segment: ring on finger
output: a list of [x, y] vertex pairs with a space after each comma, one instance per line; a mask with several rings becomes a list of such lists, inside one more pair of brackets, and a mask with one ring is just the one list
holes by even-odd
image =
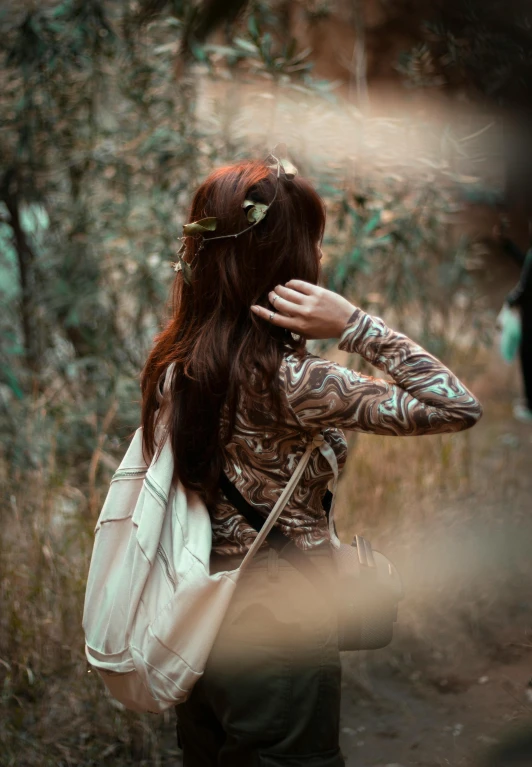
[[276, 312], [274, 311], [273, 311], [270, 313], [269, 320], [271, 323], [273, 320], [273, 318]]
[[272, 300], [271, 302], [272, 306], [275, 306], [275, 302], [278, 298], [279, 296], [276, 294]]

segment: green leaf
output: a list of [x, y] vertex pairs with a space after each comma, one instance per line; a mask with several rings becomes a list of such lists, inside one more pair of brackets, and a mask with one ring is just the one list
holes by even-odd
[[370, 249], [391, 244], [393, 242], [393, 238], [389, 235], [383, 235], [383, 236], [372, 239], [364, 244], [365, 249]]
[[7, 384], [14, 394], [16, 398], [20, 400], [23, 399], [23, 393], [22, 389], [14, 372], [9, 369], [5, 369], [4, 374], [7, 380]]
[[260, 42], [260, 52], [264, 60], [267, 64], [271, 63], [271, 56], [272, 38], [271, 34], [267, 32], [263, 36]]
[[359, 247], [355, 247], [351, 252], [349, 256], [349, 264], [352, 266], [357, 267], [363, 262], [364, 258], [362, 249]]
[[190, 45], [190, 49], [193, 55], [197, 61], [202, 62], [206, 62], [207, 58], [206, 52], [204, 46], [193, 40], [191, 40], [189, 44]]
[[374, 231], [380, 225], [381, 221], [381, 216], [380, 211], [377, 211], [364, 225], [362, 228], [362, 232], [367, 235]]
[[212, 231], [216, 230], [217, 226], [217, 219], [214, 217], [208, 217], [197, 221], [187, 224], [183, 226], [183, 234], [187, 236], [208, 231]]
[[345, 259], [342, 259], [339, 264], [338, 264], [334, 274], [334, 283], [337, 290], [343, 288], [344, 284], [347, 274], [347, 264]]
[[256, 19], [254, 15], [250, 15], [248, 22], [248, 30], [252, 39], [256, 40], [259, 36], [259, 31]]
[[349, 214], [353, 224], [352, 229], [354, 233], [357, 233], [361, 225], [362, 220], [363, 220], [359, 213], [353, 208], [342, 201], [344, 204], [345, 211]]
[[257, 46], [253, 43], [237, 36], [234, 40], [235, 45], [236, 45], [243, 50], [256, 56], [259, 52]]
[[262, 220], [265, 216], [269, 207], [269, 206], [263, 203], [260, 203], [249, 200], [245, 200], [242, 206], [246, 212], [247, 220], [251, 223], [257, 223]]

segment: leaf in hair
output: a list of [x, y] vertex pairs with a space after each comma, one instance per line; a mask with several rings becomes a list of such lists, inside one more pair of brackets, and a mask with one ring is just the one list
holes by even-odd
[[180, 259], [181, 267], [182, 274], [185, 281], [188, 285], [192, 285], [192, 270], [189, 264], [182, 259]]
[[287, 179], [292, 179], [296, 176], [298, 172], [296, 167], [287, 159], [281, 159], [281, 164], [286, 175]]
[[187, 224], [183, 225], [183, 234], [187, 236], [205, 232], [208, 231], [212, 231], [216, 230], [217, 226], [217, 219], [214, 217], [209, 217]]
[[285, 143], [279, 143], [274, 148], [270, 156], [275, 161], [267, 167], [277, 170], [279, 162], [288, 180], [289, 179], [293, 179], [298, 173], [297, 168], [289, 161], [287, 147]]
[[182, 256], [185, 251], [185, 244], [183, 240], [179, 249], [176, 254], [177, 260], [176, 262], [172, 262], [171, 265], [175, 272], [181, 272], [185, 281], [190, 285], [192, 284], [192, 270], [189, 264], [184, 260]]
[[246, 213], [247, 220], [251, 223], [257, 223], [262, 220], [265, 216], [268, 210], [269, 206], [263, 203], [259, 203], [248, 199], [246, 199], [242, 205]]
[[177, 257], [178, 258], [177, 262], [173, 262], [171, 265], [176, 273], [181, 272], [184, 280], [188, 285], [192, 285], [192, 270], [189, 264], [178, 254]]

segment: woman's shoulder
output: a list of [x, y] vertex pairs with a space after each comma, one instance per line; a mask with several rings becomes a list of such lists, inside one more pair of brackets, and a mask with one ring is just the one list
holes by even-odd
[[335, 373], [338, 368], [338, 364], [323, 358], [306, 350], [300, 353], [290, 350], [283, 357], [281, 368], [281, 378], [287, 388], [314, 388], [319, 387], [323, 381], [324, 377]]
[[283, 356], [282, 364], [285, 368], [298, 370], [303, 367], [312, 368], [329, 368], [329, 369], [338, 367], [337, 363], [322, 357], [307, 350], [303, 350], [302, 352], [296, 352], [292, 350], [287, 350]]

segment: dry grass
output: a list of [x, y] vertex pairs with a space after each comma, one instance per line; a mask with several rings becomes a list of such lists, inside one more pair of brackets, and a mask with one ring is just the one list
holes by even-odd
[[5, 498], [0, 555], [1, 619], [0, 664], [2, 683], [2, 715], [0, 719], [0, 764], [21, 767], [50, 765], [59, 766], [107, 764], [172, 764], [177, 753], [165, 755], [173, 761], [162, 761], [159, 740], [162, 727], [170, 724], [170, 716], [155, 722], [123, 712], [104, 694], [101, 684], [86, 670], [81, 623], [85, 582], [92, 543], [93, 520], [89, 514], [89, 503], [78, 489], [57, 481], [55, 475], [44, 468], [16, 477], [4, 477]]
[[[339, 528], [345, 541], [356, 531], [364, 534], [396, 560], [404, 577], [407, 592], [396, 642], [390, 648], [363, 661], [379, 665], [385, 673], [434, 674], [434, 666], [451, 672], [456, 664], [480, 653], [485, 657], [503, 650], [508, 622], [518, 625], [531, 615], [523, 585], [530, 579], [530, 524], [527, 518], [532, 481], [529, 470], [532, 447], [530, 431], [509, 421], [509, 396], [502, 403], [495, 384], [489, 399], [485, 399], [486, 417], [474, 431], [452, 436], [417, 439], [389, 439], [360, 435], [355, 438], [345, 471], [338, 508]], [[4, 504], [0, 543], [0, 672], [2, 676], [2, 704], [0, 761], [1, 765], [72, 767], [95, 765], [171, 765], [179, 758], [172, 742], [173, 717], [138, 717], [121, 711], [107, 698], [99, 681], [86, 672], [81, 625], [82, 603], [94, 523], [85, 494], [88, 488], [70, 485], [57, 473], [51, 452], [44, 467], [13, 475], [3, 464]], [[360, 661], [359, 655], [346, 660], [348, 675]]]

